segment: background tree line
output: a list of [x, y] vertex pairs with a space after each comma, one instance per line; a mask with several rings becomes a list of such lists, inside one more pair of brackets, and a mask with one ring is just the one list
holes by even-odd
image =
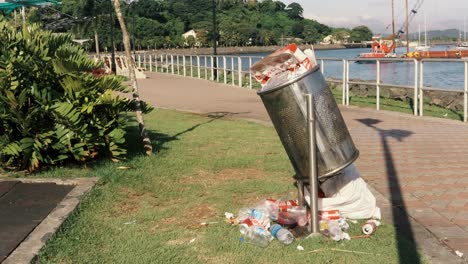
[[[216, 0], [217, 20], [217, 33], [216, 37], [219, 46], [272, 45], [280, 45], [296, 38], [306, 43], [314, 44], [319, 42], [326, 36], [332, 34], [335, 40], [341, 40], [345, 38], [350, 41], [358, 42], [371, 39], [372, 33], [365, 25], [351, 29], [335, 29], [311, 19], [303, 18], [303, 7], [297, 3], [287, 5], [280, 1], [268, 0]], [[130, 1], [126, 0], [123, 6], [129, 29], [137, 49], [160, 48], [171, 48], [193, 46], [197, 43], [203, 46], [212, 46], [213, 28], [212, 0], [146, 0]], [[40, 22], [54, 31], [74, 33], [77, 38], [88, 39], [93, 39], [96, 30], [99, 37], [100, 48], [104, 50], [111, 47], [111, 34], [113, 30], [115, 44], [117, 49], [121, 49], [121, 34], [109, 0], [62, 0], [62, 5], [57, 7], [58, 13], [46, 8], [35, 10], [29, 13], [30, 22]], [[183, 38], [181, 34], [193, 28], [197, 33], [197, 40]], [[61, 19], [74, 21], [60, 23]], [[92, 50], [94, 45], [88, 44]]]

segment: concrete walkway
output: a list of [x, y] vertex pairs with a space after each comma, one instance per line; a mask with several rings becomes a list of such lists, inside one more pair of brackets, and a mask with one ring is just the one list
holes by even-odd
[[[458, 250], [468, 255], [468, 125], [458, 121], [446, 120], [424, 117], [416, 117], [406, 114], [353, 107], [342, 107], [341, 110], [356, 145], [360, 151], [360, 157], [357, 161], [357, 166], [363, 177], [369, 184], [389, 201], [383, 208], [390, 220], [406, 238], [417, 242], [418, 246], [424, 246], [426, 240], [436, 238], [438, 245], [445, 244], [452, 252]], [[141, 98], [159, 107], [204, 113], [217, 112], [230, 112], [239, 118], [271, 122], [262, 103], [254, 91], [225, 85], [198, 79], [158, 73], [148, 73], [148, 79], [139, 81]], [[439, 249], [424, 251], [431, 261], [447, 263], [443, 256], [436, 256], [444, 250], [442, 245]], [[423, 226], [427, 235], [418, 234], [418, 226]], [[426, 229], [435, 236], [428, 237]], [[461, 260], [454, 256], [453, 261]]]

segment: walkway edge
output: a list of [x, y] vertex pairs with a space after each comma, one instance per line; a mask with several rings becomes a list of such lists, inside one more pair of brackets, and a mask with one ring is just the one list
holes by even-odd
[[[45, 245], [47, 241], [60, 227], [68, 217], [78, 206], [85, 195], [91, 190], [98, 180], [98, 178], [81, 178], [62, 180], [64, 179], [14, 179], [26, 183], [55, 183], [59, 185], [76, 185], [52, 211], [27, 237], [4, 261], [3, 264], [31, 263], [37, 256], [41, 248]], [[0, 180], [0, 181], [11, 180], [11, 178], [5, 178]]]

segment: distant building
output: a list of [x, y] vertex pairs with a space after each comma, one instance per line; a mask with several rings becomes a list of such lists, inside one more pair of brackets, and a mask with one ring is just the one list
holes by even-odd
[[326, 44], [324, 45], [331, 44], [341, 44], [348, 43], [350, 36], [348, 33], [345, 33], [341, 34], [334, 34], [326, 36], [320, 43], [321, 44]]
[[193, 37], [194, 41], [195, 41], [194, 44], [195, 47], [198, 47], [203, 46], [197, 37], [198, 36], [196, 35], [200, 35], [200, 32], [197, 33], [195, 30], [192, 29], [182, 34], [182, 36], [185, 40], [184, 42], [184, 46], [190, 46], [190, 42], [189, 44], [188, 41], [187, 41], [189, 37]]

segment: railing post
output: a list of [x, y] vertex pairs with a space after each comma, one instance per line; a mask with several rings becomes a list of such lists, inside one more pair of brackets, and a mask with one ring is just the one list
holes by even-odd
[[211, 74], [210, 79], [213, 80], [214, 80], [214, 60], [213, 56], [210, 56], [210, 61], [211, 65], [210, 66], [211, 70]]
[[190, 58], [190, 77], [193, 77], [193, 57], [191, 54], [189, 58]]
[[198, 74], [198, 78], [201, 78], [201, 74], [200, 63], [200, 56], [197, 55], [197, 62]]
[[342, 105], [346, 105], [346, 101], [345, 97], [346, 93], [346, 70], [347, 60], [344, 59], [342, 60], [343, 64], [343, 68], [342, 91]]
[[151, 73], [153, 70], [152, 56], [150, 53], [149, 58], [149, 69]]
[[249, 57], [249, 89], [252, 89], [252, 74], [250, 70], [250, 69], [252, 66], [252, 57]]
[[145, 72], [147, 69], [147, 61], [146, 57], [147, 57], [145, 53], [143, 56], [143, 65]]
[[321, 59], [321, 72], [323, 75], [324, 71], [324, 61], [325, 60]]
[[141, 55], [138, 55], [138, 67], [141, 68]]
[[208, 80], [208, 70], [207, 72], [208, 68], [207, 61], [207, 56], [204, 56], [204, 60], [205, 72], [205, 79]]
[[231, 57], [231, 71], [232, 81], [232, 85], [235, 85], [235, 80], [234, 75], [235, 77], [234, 70], [234, 57]]
[[348, 60], [346, 63], [346, 105], [349, 106], [349, 88], [350, 90], [349, 83], [349, 72], [350, 64]]
[[172, 54], [170, 55], [171, 57], [171, 73], [174, 74], [174, 58]]
[[180, 55], [177, 55], [177, 63], [176, 61], [177, 65], [177, 74], [180, 75], [180, 63], [179, 59]]
[[215, 67], [216, 75], [216, 82], [219, 82], [219, 56], [215, 56], [216, 64], [216, 69]]
[[[417, 116], [418, 114], [418, 88], [419, 86], [418, 81], [419, 65], [419, 61], [415, 59], [413, 59], [414, 65], [414, 98], [413, 103], [414, 115]], [[422, 84], [422, 80], [421, 78], [421, 82]], [[421, 69], [422, 71], [422, 68]]]
[[423, 112], [424, 100], [423, 96], [424, 96], [423, 92], [424, 82], [424, 71], [423, 60], [421, 60], [420, 67], [420, 75], [419, 92], [419, 99], [418, 97], [419, 103], [419, 116], [423, 116]]
[[185, 78], [186, 74], [186, 57], [187, 56], [183, 55], [183, 75]]
[[224, 75], [223, 73], [224, 77], [224, 83], [227, 84], [227, 61], [226, 56], [223, 56], [223, 69]]
[[238, 83], [239, 87], [242, 87], [242, 59], [239, 55], [238, 60]]
[[376, 76], [376, 109], [379, 110], [380, 110], [380, 60], [377, 60], [376, 63], [377, 63]]
[[[160, 57], [161, 61], [161, 72], [164, 72], [164, 64], [165, 66], [164, 61], [164, 57], [161, 53]], [[167, 64], [167, 54], [166, 56], [166, 66]], [[157, 67], [156, 70], [157, 72]]]
[[467, 122], [468, 116], [468, 61], [465, 61], [464, 64], [465, 68], [464, 66], [464, 122]]

